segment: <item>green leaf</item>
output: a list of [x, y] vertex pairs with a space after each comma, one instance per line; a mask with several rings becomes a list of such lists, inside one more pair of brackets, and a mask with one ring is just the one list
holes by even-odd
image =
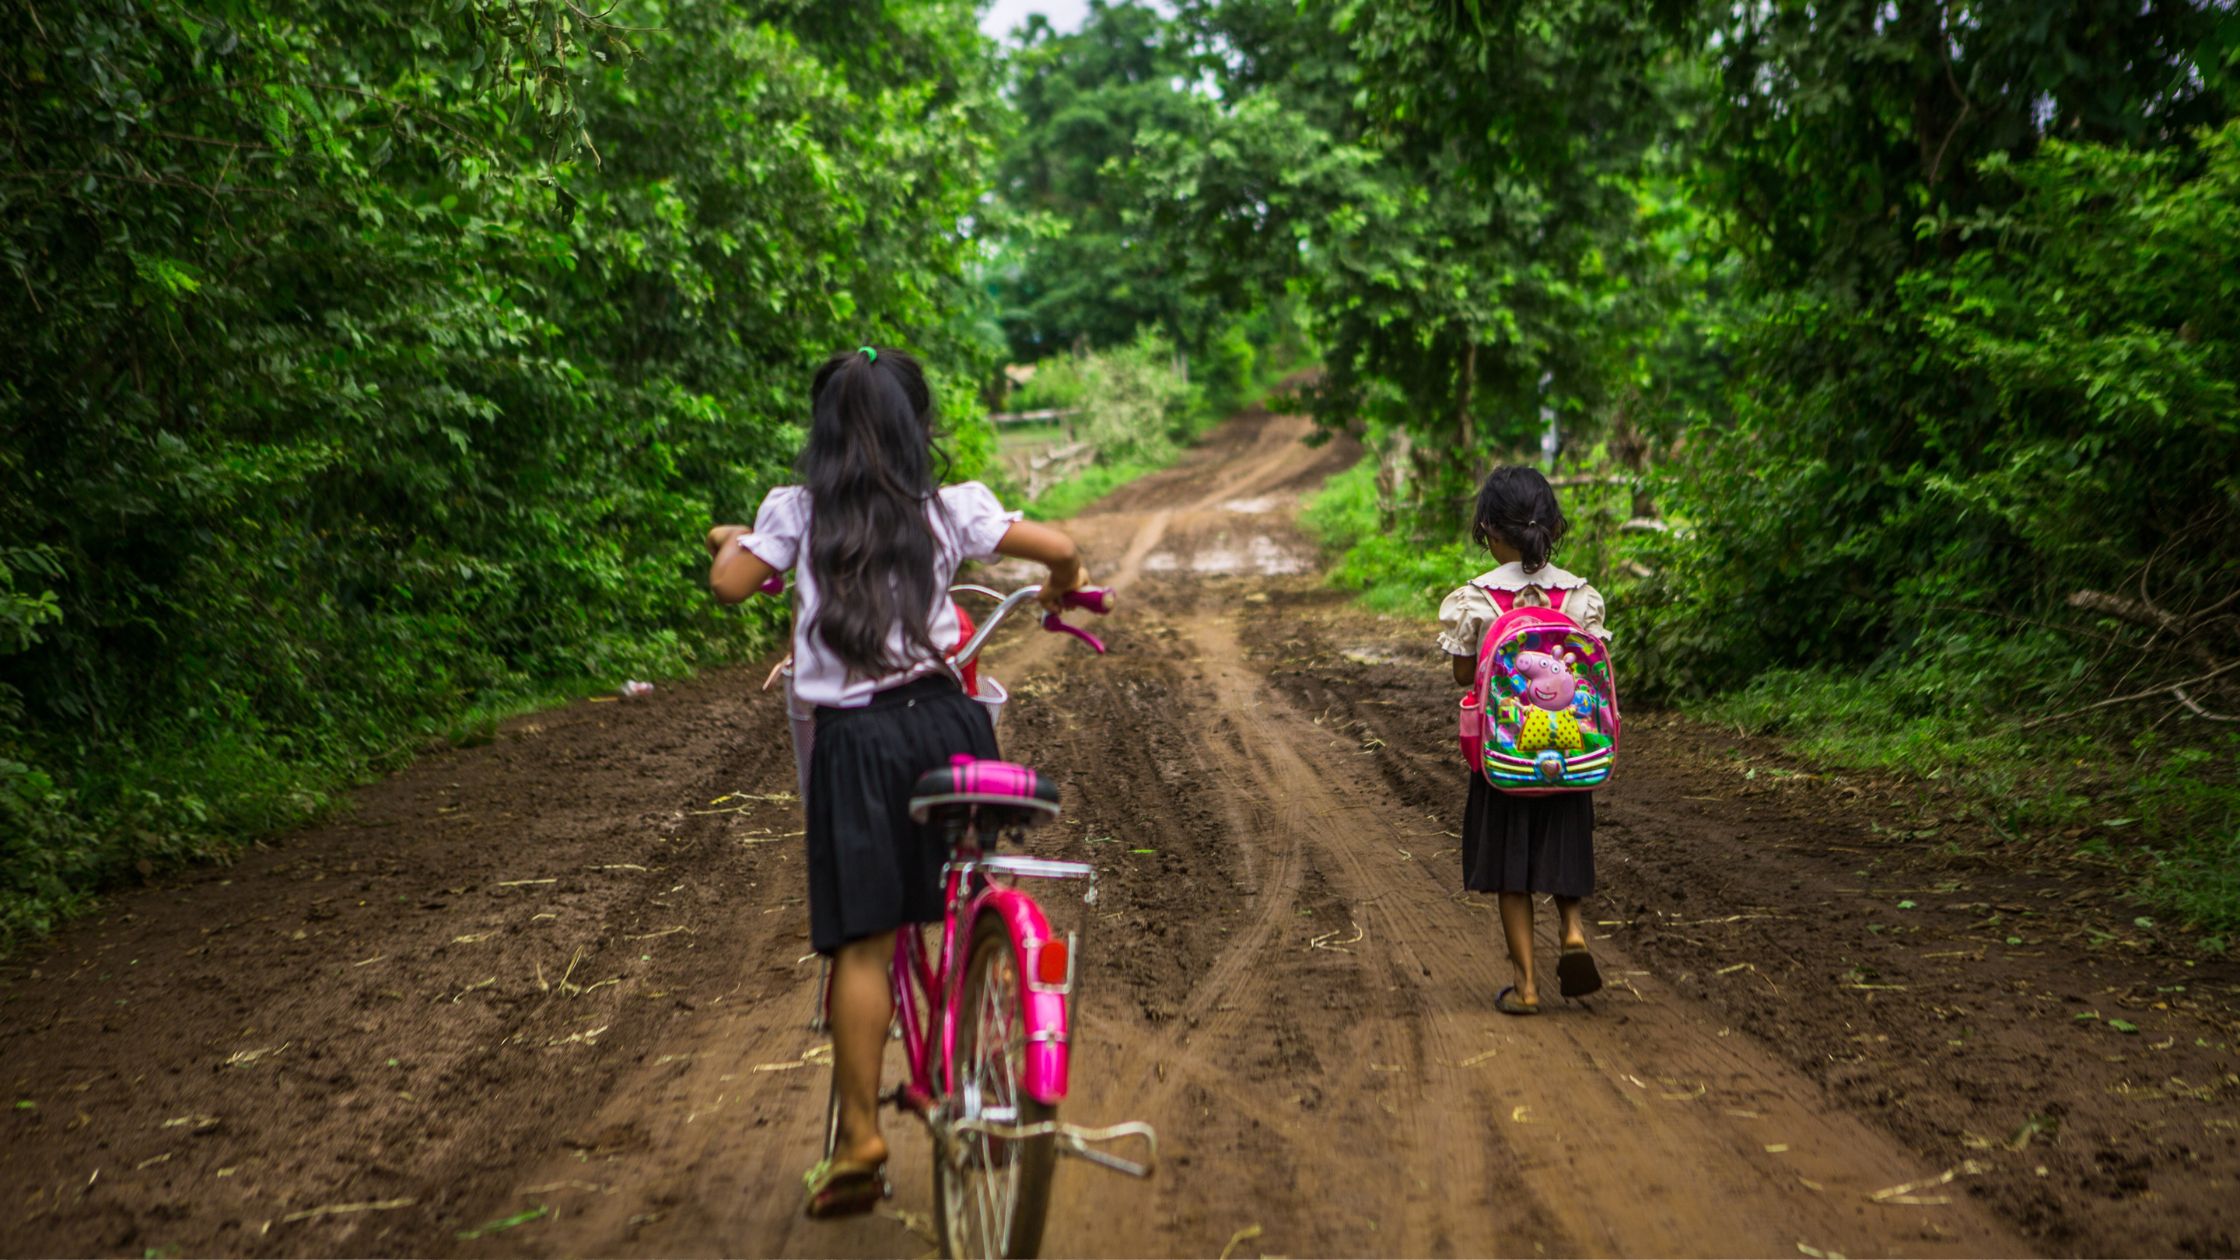
[[549, 1207], [539, 1204], [517, 1214], [488, 1222], [475, 1228], [457, 1231], [455, 1237], [460, 1240], [472, 1240], [503, 1231], [543, 1218], [549, 1214]]

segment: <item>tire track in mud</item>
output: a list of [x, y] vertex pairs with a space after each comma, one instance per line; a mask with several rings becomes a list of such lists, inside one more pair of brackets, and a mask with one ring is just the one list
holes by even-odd
[[[1222, 428], [1178, 467], [1126, 488], [1074, 523], [1097, 577], [1126, 589], [1104, 661], [1043, 634], [1007, 633], [987, 659], [1016, 697], [1004, 718], [1006, 749], [1061, 779], [1067, 813], [1027, 850], [1097, 863], [1105, 896], [1095, 908], [1052, 889], [1044, 904], [1084, 926], [1071, 1121], [1148, 1120], [1160, 1127], [1165, 1167], [1149, 1184], [1062, 1162], [1045, 1249], [1051, 1254], [1216, 1254], [1243, 1231], [1234, 1254], [1798, 1254], [1998, 1254], [2020, 1245], [1963, 1198], [1935, 1207], [1869, 1203], [1867, 1192], [1931, 1174], [1788, 1069], [1604, 945], [1605, 970], [1626, 984], [1585, 1009], [1511, 1021], [1490, 1009], [1504, 966], [1491, 904], [1457, 892], [1445, 837], [1392, 756], [1312, 707], [1265, 646], [1283, 593], [1313, 580], [1238, 572], [1238, 556], [1307, 554], [1281, 504], [1353, 459], [1343, 444], [1306, 448], [1307, 421], [1252, 413]], [[513, 728], [499, 748], [439, 756], [369, 795], [440, 838], [399, 846], [359, 896], [441, 905], [446, 884], [554, 879], [534, 925], [520, 888], [425, 919], [377, 918], [245, 983], [168, 1032], [200, 1048], [244, 1045], [238, 1010], [275, 1010], [255, 1039], [298, 1037], [272, 1070], [283, 1091], [223, 1067], [199, 1095], [160, 1083], [214, 1059], [62, 1040], [69, 1019], [99, 1019], [111, 996], [79, 979], [108, 956], [142, 958], [142, 982], [190, 988], [192, 966], [160, 961], [130, 922], [58, 941], [82, 960], [68, 983], [10, 973], [10, 1000], [50, 1001], [67, 1019], [10, 1034], [11, 1064], [44, 1077], [103, 1072], [86, 1106], [127, 1108], [118, 1128], [30, 1131], [0, 1159], [32, 1201], [4, 1250], [55, 1254], [169, 1245], [194, 1254], [923, 1255], [932, 1208], [926, 1138], [890, 1113], [896, 1197], [876, 1216], [831, 1224], [801, 1219], [799, 1177], [820, 1144], [826, 1074], [816, 1033], [785, 722], [751, 670], [713, 676], [624, 711], [580, 706]], [[222, 1112], [241, 1137], [322, 1162], [256, 1186], [218, 1179], [236, 1135], [181, 1140], [158, 1126], [191, 1103]], [[319, 930], [320, 894], [290, 892], [279, 860], [240, 870], [240, 889], [200, 888], [202, 915], [275, 907]], [[441, 1087], [392, 1097], [379, 1058], [415, 1027], [472, 1017], [446, 1038]], [[290, 860], [358, 861], [372, 842], [342, 826], [291, 842]], [[456, 777], [498, 818], [477, 829], [439, 830]], [[162, 1154], [180, 1152], [84, 1192], [86, 1167]], [[382, 981], [424, 1001], [377, 998], [353, 963], [386, 953]], [[255, 1226], [319, 1206], [402, 1202], [402, 1206]], [[170, 911], [178, 944], [196, 944], [193, 911]], [[312, 1074], [296, 1061], [309, 1038], [331, 1058]], [[490, 953], [442, 942], [490, 931]], [[543, 1217], [479, 1235], [535, 1206]], [[313, 1034], [357, 1019], [365, 1035]]]
[[[1351, 744], [1295, 708], [1243, 651], [1236, 631], [1261, 580], [1137, 581], [1129, 610], [1167, 623], [1171, 667], [1189, 673], [1194, 706], [1133, 717], [1136, 738], [1182, 749], [1213, 792], [1224, 835], [1194, 837], [1194, 856], [1229, 851], [1231, 910], [1203, 912], [1225, 940], [1171, 1018], [1150, 1022], [1084, 995], [1087, 1014], [1072, 1114], [1086, 1123], [1136, 1115], [1160, 1124], [1174, 1162], [1147, 1217], [1111, 1215], [1109, 1204], [1136, 1191], [1097, 1184], [1086, 1169], [1062, 1181], [1050, 1242], [1058, 1250], [1215, 1250], [1234, 1230], [1260, 1226], [1254, 1245], [1281, 1253], [1792, 1253], [1799, 1243], [1854, 1254], [2013, 1253], [2020, 1244], [1979, 1213], [1861, 1206], [1867, 1193], [1919, 1173], [1902, 1154], [1849, 1118], [1818, 1115], [1818, 1090], [1674, 1002], [1638, 972], [1593, 1015], [1512, 1022], [1489, 1008], [1504, 967], [1493, 910], [1417, 859], [1407, 843], [1432, 839]], [[1242, 454], [1247, 466], [1143, 489], [1129, 508], [1158, 509], [1158, 541], [1174, 553], [1226, 540], [1238, 516], [1215, 506], [1311, 474], [1289, 422], [1267, 421]], [[1090, 750], [1058, 745], [1049, 755], [1068, 764], [1101, 764]], [[1126, 576], [1142, 575], [1150, 555], [1138, 533]], [[1114, 776], [1097, 775], [1083, 789], [1111, 792]]]

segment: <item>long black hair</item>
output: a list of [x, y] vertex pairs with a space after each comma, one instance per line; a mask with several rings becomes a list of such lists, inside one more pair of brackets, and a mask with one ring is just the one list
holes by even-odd
[[1494, 469], [1485, 479], [1477, 496], [1472, 533], [1474, 539], [1489, 550], [1496, 539], [1518, 551], [1528, 574], [1546, 566], [1553, 551], [1567, 530], [1567, 523], [1550, 484], [1538, 470], [1523, 466], [1505, 466]]
[[939, 659], [942, 649], [932, 641], [930, 622], [937, 598], [935, 537], [928, 511], [941, 511], [932, 399], [921, 365], [900, 350], [868, 347], [831, 356], [814, 378], [812, 423], [796, 469], [810, 495], [812, 517], [807, 562], [820, 588], [820, 607], [810, 629], [855, 675], [875, 676], [903, 668], [909, 660], [895, 660], [887, 641], [892, 627], [901, 625], [907, 657]]

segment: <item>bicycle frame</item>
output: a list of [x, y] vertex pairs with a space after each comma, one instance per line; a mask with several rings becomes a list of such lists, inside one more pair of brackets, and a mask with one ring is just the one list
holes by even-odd
[[[1086, 880], [1085, 905], [1098, 903], [1097, 873], [1090, 864], [993, 853], [976, 815], [954, 820], [953, 852], [943, 871], [943, 915], [930, 952], [926, 925], [907, 925], [898, 932], [889, 971], [897, 1028], [905, 1053], [907, 1078], [884, 1097], [923, 1121], [936, 1145], [936, 1159], [961, 1170], [970, 1161], [968, 1136], [999, 1144], [1049, 1137], [1057, 1151], [1136, 1177], [1152, 1176], [1157, 1162], [1157, 1134], [1136, 1121], [1090, 1129], [1050, 1119], [1023, 1124], [1017, 1107], [979, 1106], [977, 1097], [968, 1100], [956, 1058], [964, 1022], [976, 1014], [963, 1009], [971, 954], [981, 923], [991, 917], [1002, 923], [1017, 981], [1023, 1050], [1016, 1082], [1023, 1099], [1053, 1109], [1067, 1097], [1070, 1083], [1070, 1013], [1080, 941], [1075, 931], [1059, 936], [1033, 895], [998, 880]], [[984, 587], [959, 584], [951, 594], [973, 593], [999, 602], [950, 660], [958, 671], [974, 659], [1009, 614], [1041, 593], [1036, 585], [1005, 594]], [[1140, 1164], [1091, 1146], [1134, 1137], [1146, 1143], [1146, 1157]], [[1100, 613], [1111, 610], [1110, 591], [1070, 592], [1066, 604]], [[1071, 634], [1101, 654], [1106, 648], [1096, 637], [1046, 612], [1043, 629]], [[1053, 946], [1065, 950], [1062, 978], [1041, 979], [1042, 958]], [[830, 969], [827, 964], [818, 1011], [819, 1029], [829, 1023]], [[1004, 694], [993, 679], [981, 678], [982, 688]], [[797, 754], [802, 752], [799, 720], [795, 722]], [[806, 757], [801, 758], [801, 779], [806, 795]], [[776, 579], [766, 590], [782, 591]]]
[[[1094, 898], [1095, 872], [1088, 864], [981, 855], [975, 850], [950, 863], [945, 873], [945, 913], [936, 956], [928, 957], [922, 928], [898, 932], [893, 970], [895, 998], [910, 1078], [899, 1100], [913, 1112], [931, 1120], [940, 1100], [952, 1096], [958, 1085], [954, 1064], [966, 951], [983, 915], [997, 915], [1020, 948], [1019, 971], [1025, 982], [1026, 1057], [1022, 1084], [1032, 1099], [1052, 1106], [1064, 1100], [1069, 1086], [1069, 1036], [1067, 999], [1072, 989], [1076, 938], [1056, 936], [1039, 904], [1022, 891], [985, 881], [983, 871], [1044, 878], [1087, 878]], [[1068, 948], [1064, 981], [1050, 985], [1034, 979], [1039, 952], [1054, 941]]]
[[[977, 828], [966, 827], [957, 839], [957, 850], [944, 870], [944, 912], [936, 951], [929, 956], [923, 926], [898, 932], [891, 976], [909, 1078], [896, 1095], [900, 1103], [932, 1124], [940, 1100], [954, 1096], [958, 1084], [954, 1060], [966, 956], [983, 915], [998, 915], [1019, 947], [1018, 972], [1022, 978], [1026, 1049], [1022, 1086], [1035, 1101], [1054, 1106], [1065, 1098], [1069, 1084], [1068, 997], [1072, 991], [1076, 939], [1066, 937], [1067, 961], [1064, 981], [1048, 985], [1035, 978], [1039, 952], [1058, 938], [1039, 904], [1027, 893], [989, 881], [987, 874], [1053, 879], [1077, 878], [1089, 881], [1088, 902], [1096, 900], [1096, 873], [1092, 865], [985, 853]], [[1036, 585], [1005, 594], [983, 586], [958, 585], [951, 594], [972, 593], [999, 601], [951, 661], [959, 669], [974, 659], [1011, 612], [1040, 594]], [[1071, 632], [1102, 653], [1103, 644], [1050, 615], [1043, 620], [1045, 629]], [[1109, 596], [1101, 593], [1078, 602], [1101, 611], [1109, 606]]]

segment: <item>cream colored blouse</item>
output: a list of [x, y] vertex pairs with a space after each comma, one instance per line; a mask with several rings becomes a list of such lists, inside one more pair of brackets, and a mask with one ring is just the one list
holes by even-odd
[[1549, 607], [1548, 588], [1566, 592], [1562, 611], [1583, 628], [1606, 641], [1611, 637], [1605, 623], [1606, 606], [1602, 595], [1586, 580], [1550, 564], [1528, 575], [1521, 562], [1510, 562], [1477, 577], [1472, 583], [1457, 588], [1443, 600], [1439, 615], [1443, 628], [1438, 640], [1441, 650], [1452, 656], [1476, 657], [1485, 634], [1501, 612], [1482, 587], [1517, 592], [1515, 607]]

